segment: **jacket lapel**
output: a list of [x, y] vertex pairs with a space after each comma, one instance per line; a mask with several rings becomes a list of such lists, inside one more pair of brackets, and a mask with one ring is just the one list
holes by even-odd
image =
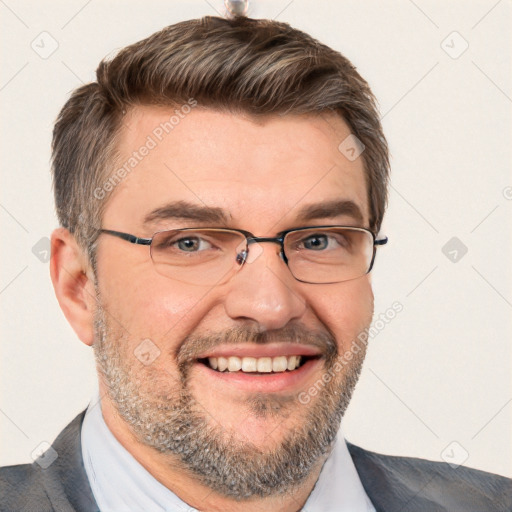
[[64, 429], [52, 445], [58, 457], [47, 469], [41, 469], [43, 484], [54, 509], [60, 512], [99, 512], [99, 508], [96, 503], [90, 486], [83, 462], [81, 446], [81, 428], [85, 412], [83, 411]]

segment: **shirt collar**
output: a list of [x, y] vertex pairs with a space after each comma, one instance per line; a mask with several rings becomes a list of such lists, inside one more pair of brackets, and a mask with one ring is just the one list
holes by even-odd
[[[117, 440], [106, 425], [101, 410], [99, 395], [89, 405], [82, 425], [81, 442], [85, 468], [94, 497], [102, 512], [136, 512], [140, 511], [171, 512], [192, 512], [196, 511], [153, 477]], [[301, 512], [376, 512], [365, 492], [340, 430], [331, 452], [323, 466], [317, 482]]]

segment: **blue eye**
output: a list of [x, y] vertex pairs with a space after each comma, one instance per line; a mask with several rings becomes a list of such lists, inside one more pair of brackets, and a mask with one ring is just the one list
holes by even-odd
[[212, 244], [205, 239], [199, 236], [183, 236], [179, 237], [175, 235], [159, 239], [156, 249], [159, 250], [167, 250], [165, 251], [173, 250], [181, 252], [192, 253], [204, 251], [212, 248]]
[[313, 251], [322, 252], [328, 250], [346, 249], [350, 244], [346, 237], [339, 233], [324, 233], [320, 232], [318, 233], [311, 234], [299, 241], [298, 246], [300, 248]]
[[315, 250], [322, 250], [328, 247], [329, 241], [327, 235], [312, 235], [304, 239], [303, 244], [306, 249]]
[[209, 249], [213, 246], [209, 242], [199, 237], [185, 237], [187, 238], [182, 238], [173, 242], [170, 246], [176, 247], [180, 250], [186, 252], [197, 252]]
[[200, 243], [198, 239], [196, 238], [185, 238], [187, 239], [182, 239], [174, 243], [173, 245], [175, 245], [181, 250], [188, 252], [192, 252], [198, 250]]

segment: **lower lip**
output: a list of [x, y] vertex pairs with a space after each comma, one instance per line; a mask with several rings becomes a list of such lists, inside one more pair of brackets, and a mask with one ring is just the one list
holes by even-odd
[[195, 365], [198, 371], [208, 378], [214, 378], [231, 386], [235, 386], [243, 391], [266, 393], [297, 390], [302, 387], [311, 375], [323, 365], [323, 358], [309, 359], [300, 367], [296, 370], [277, 373], [259, 374], [243, 373], [242, 371], [234, 372], [220, 372], [212, 369], [202, 363], [196, 363]]

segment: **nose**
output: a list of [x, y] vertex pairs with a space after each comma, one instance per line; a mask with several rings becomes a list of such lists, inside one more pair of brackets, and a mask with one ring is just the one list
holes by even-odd
[[290, 321], [300, 319], [306, 310], [306, 302], [299, 290], [301, 284], [293, 278], [286, 264], [279, 255], [279, 249], [273, 244], [253, 244], [248, 251], [260, 253], [252, 262], [250, 257], [241, 269], [231, 279], [228, 284], [227, 294], [225, 298], [225, 310], [229, 317], [235, 320], [252, 321], [264, 330], [271, 330], [285, 327]]

